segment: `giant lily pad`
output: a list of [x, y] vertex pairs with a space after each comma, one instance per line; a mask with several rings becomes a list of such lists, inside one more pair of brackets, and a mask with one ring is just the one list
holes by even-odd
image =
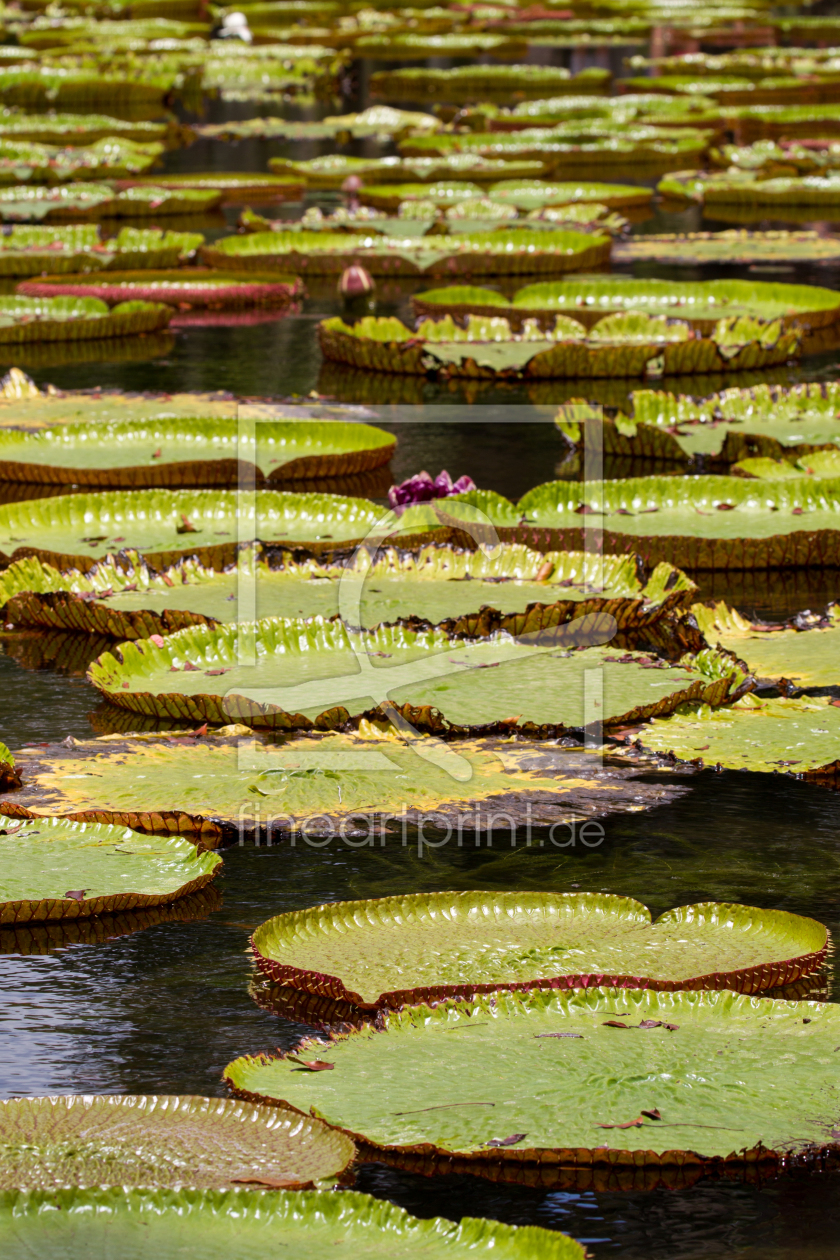
[[822, 236], [815, 232], [799, 232], [779, 231], [755, 232], [734, 229], [715, 233], [637, 235], [614, 246], [613, 262], [655, 261], [675, 265], [770, 263], [803, 262], [836, 262], [840, 257], [840, 243], [833, 237]]
[[[325, 1248], [340, 1244], [362, 1260], [387, 1254], [397, 1260], [422, 1255], [430, 1260], [489, 1256], [499, 1260], [584, 1260], [585, 1250], [570, 1237], [552, 1230], [514, 1226], [464, 1216], [458, 1224], [439, 1218], [420, 1220], [388, 1202], [358, 1193], [307, 1192], [295, 1193], [261, 1190], [125, 1192], [121, 1190], [94, 1189], [10, 1196], [0, 1201], [0, 1224], [5, 1236], [8, 1260], [18, 1260], [47, 1246], [70, 1260], [82, 1260], [116, 1244], [125, 1260], [151, 1249], [160, 1260], [178, 1260], [183, 1254], [198, 1254], [207, 1260], [220, 1260], [234, 1253], [242, 1260], [254, 1260], [263, 1255], [268, 1237], [273, 1247], [291, 1249], [304, 1260], [324, 1255]], [[265, 1185], [282, 1184], [282, 1177], [265, 1174]], [[217, 1110], [225, 1104], [212, 1100]]]
[[169, 147], [177, 147], [181, 137], [178, 126], [169, 121], [128, 121], [103, 115], [58, 113], [30, 114], [5, 108], [0, 115], [0, 136], [4, 140], [22, 139], [46, 144], [65, 145], [88, 145], [110, 137], [130, 140], [141, 143], [157, 142]]
[[[840, 484], [832, 480], [816, 481], [809, 477], [775, 483], [763, 483], [738, 477], [702, 476], [632, 478], [583, 487], [567, 482], [548, 483], [527, 493], [517, 506], [527, 523], [552, 531], [552, 546], [580, 545], [579, 509], [585, 505], [589, 513], [598, 513], [605, 551], [631, 545], [649, 558], [664, 559], [689, 569], [796, 567], [811, 564], [840, 564]], [[510, 533], [502, 528], [500, 537], [536, 542], [536, 535], [526, 529]]]
[[[142, 427], [130, 421], [91, 425], [70, 423], [27, 433], [6, 429], [0, 433], [0, 469], [7, 479], [93, 486], [234, 485], [243, 472], [269, 483], [318, 475], [333, 476], [385, 465], [393, 454], [395, 438], [372, 426], [334, 421], [259, 421], [252, 435], [243, 434], [238, 419], [197, 419], [160, 420]], [[52, 302], [92, 302], [104, 306], [95, 299], [52, 298]], [[135, 307], [149, 304], [123, 303]]]
[[98, 914], [169, 903], [206, 885], [217, 874], [221, 859], [177, 838], [150, 839], [126, 828], [43, 816], [34, 825], [26, 821], [16, 828], [9, 824], [0, 839], [3, 872], [0, 878], [0, 924], [89, 917]]
[[748, 695], [726, 709], [712, 711], [707, 705], [688, 705], [662, 721], [654, 721], [635, 734], [639, 747], [683, 761], [757, 773], [785, 774], [836, 789], [840, 786], [840, 759], [837, 754], [840, 737], [840, 711], [829, 697], [765, 698]]
[[74, 222], [111, 217], [143, 217], [202, 212], [216, 207], [221, 202], [221, 193], [210, 190], [189, 189], [170, 191], [155, 185], [128, 189], [117, 194], [110, 185], [74, 182], [68, 185], [49, 187], [30, 185], [18, 185], [0, 188], [0, 220], [7, 222], [50, 222], [66, 220]]
[[[627, 1152], [635, 1165], [741, 1166], [764, 1162], [768, 1170], [832, 1145], [836, 1118], [834, 1049], [840, 1035], [840, 1014], [835, 1006], [768, 1000], [724, 992], [664, 993], [604, 988], [566, 993], [500, 994], [472, 1001], [411, 1008], [382, 1017], [382, 1032], [354, 1031], [331, 1043], [305, 1041], [285, 1058], [243, 1057], [228, 1065], [225, 1078], [238, 1095], [309, 1109], [391, 1157], [460, 1155], [462, 1167], [503, 1178], [509, 1164], [588, 1168]], [[317, 1057], [332, 1065], [333, 1071], [301, 1071], [301, 1064]]]
[[162, 302], [182, 309], [186, 307], [217, 307], [284, 306], [303, 294], [303, 283], [298, 277], [279, 273], [256, 274], [252, 272], [238, 276], [229, 272], [218, 273], [202, 268], [190, 268], [188, 272], [181, 270], [118, 271], [92, 277], [83, 274], [33, 280], [20, 284], [16, 291], [22, 295], [36, 297], [49, 297], [62, 294], [80, 297], [95, 297], [112, 306], [128, 299]]
[[488, 65], [467, 65], [444, 70], [431, 70], [427, 67], [376, 72], [371, 77], [372, 96], [385, 100], [466, 103], [500, 96], [508, 102], [515, 92], [517, 99], [536, 98], [559, 94], [606, 93], [611, 77], [607, 70], [591, 67], [575, 75], [565, 68], [529, 65], [498, 66]]
[[375, 275], [508, 274], [558, 273], [600, 266], [609, 259], [611, 242], [609, 236], [562, 230], [542, 233], [514, 229], [492, 232], [446, 236], [393, 238], [322, 232], [261, 232], [227, 237], [202, 250], [202, 259], [211, 266], [237, 270], [282, 267], [306, 274], [337, 274], [356, 262]]
[[2, 296], [0, 300], [0, 347], [46, 341], [77, 341], [151, 332], [168, 327], [172, 312], [163, 304], [135, 301], [124, 302], [111, 309], [98, 299], [62, 297], [47, 299]]
[[357, 55], [366, 58], [390, 61], [400, 59], [414, 60], [437, 57], [475, 57], [486, 55], [502, 58], [512, 58], [525, 55], [528, 43], [520, 36], [494, 33], [475, 33], [466, 31], [441, 35], [408, 33], [404, 34], [363, 35], [354, 40], [354, 49]]
[[707, 903], [670, 910], [653, 923], [648, 909], [632, 899], [592, 893], [440, 893], [329, 904], [276, 916], [258, 927], [251, 940], [258, 968], [276, 982], [366, 1007], [392, 1007], [499, 990], [617, 986], [663, 990], [724, 988], [754, 993], [796, 980], [820, 967], [827, 949], [827, 930], [815, 921], [779, 911]]
[[395, 213], [406, 202], [432, 202], [437, 206], [445, 209], [484, 195], [494, 202], [524, 211], [551, 207], [584, 204], [600, 204], [611, 208], [648, 205], [651, 191], [636, 186], [593, 182], [548, 182], [540, 180], [517, 179], [501, 181], [491, 184], [485, 194], [478, 184], [462, 181], [442, 181], [429, 184], [414, 183], [389, 185], [366, 184], [359, 192], [359, 199], [365, 205]]
[[[125, 227], [114, 237], [105, 242], [100, 238], [99, 229], [95, 225], [51, 227], [27, 226], [7, 227], [0, 243], [0, 276], [40, 275], [46, 273], [64, 273], [82, 270], [171, 267], [186, 260], [204, 241], [202, 234]], [[50, 291], [35, 296], [54, 296], [54, 291]]]
[[[235, 1105], [225, 1100], [196, 1097], [115, 1095], [13, 1099], [0, 1102], [0, 1185], [6, 1190], [50, 1191], [68, 1186], [168, 1187], [225, 1188], [236, 1182], [293, 1185], [309, 1184], [340, 1173], [354, 1155], [352, 1142], [319, 1121], [263, 1107]], [[44, 1216], [39, 1212], [40, 1228], [44, 1228]], [[2, 1229], [8, 1237], [8, 1219]]]
[[763, 679], [784, 680], [798, 687], [840, 687], [840, 607], [831, 604], [823, 617], [818, 614], [799, 614], [792, 624], [768, 625], [752, 622], [722, 602], [710, 605], [694, 604], [692, 614], [709, 643], [721, 645], [748, 663], [751, 673]]
[[710, 338], [696, 335], [688, 323], [636, 310], [601, 317], [591, 329], [563, 314], [555, 315], [552, 328], [540, 328], [536, 317], [525, 318], [516, 334], [505, 317], [469, 315], [464, 329], [449, 316], [439, 320], [425, 319], [414, 332], [395, 318], [367, 316], [352, 326], [335, 316], [319, 324], [320, 346], [325, 357], [354, 367], [423, 375], [433, 370], [456, 376], [527, 375], [531, 377], [574, 377], [633, 376], [732, 371], [781, 363], [800, 353], [801, 339], [797, 330], [785, 330], [781, 320], [766, 322], [744, 316], [719, 319]]
[[[159, 143], [142, 143], [110, 137], [85, 147], [61, 147], [22, 140], [7, 140], [0, 135], [0, 183], [14, 185], [24, 182], [47, 183], [51, 184], [74, 179], [112, 179], [141, 175], [152, 169], [163, 151], [163, 145]], [[0, 86], [3, 71], [0, 66]]]
[[218, 572], [190, 559], [158, 574], [134, 553], [106, 559], [83, 574], [76, 570], [63, 573], [33, 557], [17, 561], [0, 575], [0, 608], [5, 607], [5, 622], [110, 635], [121, 640], [144, 638], [193, 624], [236, 622], [241, 607], [252, 593], [258, 616], [334, 616], [353, 599], [353, 613], [363, 627], [410, 617], [468, 632], [479, 624], [517, 632], [591, 611], [609, 611], [623, 631], [652, 625], [671, 611], [687, 606], [696, 587], [686, 576], [662, 564], [643, 583], [637, 558], [566, 552], [547, 555], [518, 546], [500, 546], [490, 553], [429, 545], [416, 553], [387, 549], [372, 560], [366, 548], [342, 562], [294, 561], [287, 553], [278, 569], [241, 553], [239, 565]]
[[206, 198], [212, 193], [216, 198], [216, 205], [220, 199], [226, 203], [299, 201], [302, 191], [302, 181], [298, 179], [283, 179], [261, 173], [215, 172], [195, 172], [175, 175], [165, 174], [144, 179], [122, 179], [115, 182], [122, 196], [126, 193], [136, 196], [150, 192], [156, 197], [160, 197], [161, 189], [183, 197], [199, 194]]
[[[641, 652], [624, 652], [588, 645], [608, 643], [615, 633], [616, 619], [598, 611], [568, 622], [526, 632], [517, 639], [506, 631], [475, 639], [459, 639], [441, 630], [414, 631], [401, 624], [362, 634], [337, 621], [267, 618], [255, 623], [218, 627], [188, 627], [156, 643], [149, 639], [122, 644], [116, 655], [106, 652], [91, 665], [88, 678], [111, 703], [148, 715], [225, 724], [235, 720], [276, 729], [336, 729], [352, 718], [399, 709], [421, 727], [466, 732], [512, 728], [558, 733], [596, 721], [617, 725], [671, 710], [696, 696], [718, 704], [733, 696], [743, 677], [731, 658], [709, 651], [671, 665]], [[585, 671], [602, 668], [605, 698], [597, 713], [586, 706]]]
[[733, 204], [764, 208], [775, 206], [794, 206], [833, 207], [840, 204], [840, 172], [834, 171], [826, 174], [764, 178], [761, 172], [745, 170], [729, 171], [717, 173], [697, 172], [684, 172], [677, 176], [666, 177], [657, 185], [661, 195], [703, 201], [711, 214], [716, 206]]
[[241, 525], [265, 543], [319, 543], [331, 547], [365, 538], [381, 518], [383, 512], [368, 500], [334, 495], [267, 491], [257, 492], [254, 507], [233, 491], [217, 490], [161, 490], [67, 495], [0, 506], [0, 550], [10, 555], [21, 549], [27, 554], [38, 553], [62, 565], [89, 568], [92, 562], [124, 547], [135, 548], [163, 565], [182, 555], [213, 556], [222, 550], [231, 563]]
[[355, 139], [376, 136], [390, 137], [400, 135], [408, 131], [437, 130], [444, 124], [432, 114], [402, 110], [380, 105], [371, 107], [359, 113], [328, 116], [316, 122], [287, 120], [280, 117], [256, 118], [228, 121], [218, 124], [201, 125], [195, 128], [196, 133], [203, 138], [236, 141], [244, 139], [279, 139], [295, 140], [333, 138], [347, 134]]
[[274, 842], [289, 835], [326, 836], [383, 837], [389, 835], [389, 821], [479, 833], [500, 822], [515, 830], [564, 826], [575, 820], [660, 806], [683, 792], [682, 787], [641, 781], [639, 767], [609, 766], [593, 757], [532, 743], [518, 748], [501, 739], [463, 740], [451, 746], [429, 738], [405, 740], [391, 724], [363, 722], [357, 735], [308, 735], [287, 740], [282, 746], [265, 746], [229, 736], [153, 735], [113, 738], [26, 750], [20, 756], [26, 785], [0, 797], [0, 812], [15, 819], [39, 819], [46, 816], [129, 826], [140, 832], [190, 837], [210, 849], [252, 836]]
[[532, 317], [549, 326], [557, 314], [570, 314], [588, 328], [607, 313], [635, 310], [678, 317], [703, 333], [712, 333], [720, 317], [745, 315], [770, 320], [780, 318], [787, 324], [805, 320], [813, 328], [840, 320], [840, 296], [836, 291], [812, 286], [733, 280], [690, 282], [614, 277], [589, 276], [569, 280], [538, 283], [519, 290], [510, 301], [489, 290], [465, 287], [454, 287], [422, 292], [411, 297], [415, 313], [437, 316], [449, 313], [458, 318], [469, 313], [504, 316], [513, 327], [521, 327], [524, 320]]
[[507, 160], [497, 156], [492, 158], [476, 153], [452, 152], [439, 156], [361, 158], [336, 154], [300, 161], [282, 158], [271, 158], [269, 165], [276, 175], [292, 179], [313, 189], [339, 189], [346, 178], [354, 175], [371, 183], [385, 182], [434, 181], [453, 179], [468, 179], [472, 181], [495, 182], [504, 177], [536, 178], [544, 172], [545, 164], [541, 159], [523, 158], [510, 154]]

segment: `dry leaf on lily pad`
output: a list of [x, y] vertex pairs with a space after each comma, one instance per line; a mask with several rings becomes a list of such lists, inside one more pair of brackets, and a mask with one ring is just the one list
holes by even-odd
[[[258, 968], [273, 981], [364, 1007], [397, 1008], [407, 1004], [505, 989], [564, 988], [616, 985], [663, 990], [725, 988], [753, 993], [791, 982], [820, 968], [827, 948], [827, 930], [815, 921], [786, 913], [709, 902], [668, 911], [652, 924], [650, 913], [640, 902], [607, 894], [452, 892], [334, 903], [277, 916], [258, 927], [251, 941]], [[662, 1021], [645, 1019], [638, 1028], [658, 1028]], [[632, 1025], [608, 1019], [605, 1025], [625, 1029]]]
[[435, 740], [407, 742], [389, 724], [363, 724], [358, 735], [300, 736], [273, 747], [226, 736], [161, 735], [91, 741], [24, 750], [19, 759], [25, 786], [0, 796], [0, 813], [14, 819], [62, 816], [79, 821], [119, 824], [155, 834], [185, 835], [212, 849], [252, 835], [278, 841], [305, 826], [307, 836], [322, 835], [385, 840], [391, 825], [457, 827], [469, 833], [485, 831], [494, 825], [547, 827], [571, 821], [654, 807], [680, 796], [686, 789], [677, 783], [640, 782], [645, 770], [550, 746], [528, 744], [518, 747], [499, 739], [465, 740], [449, 746]]
[[[267, 1248], [293, 1252], [303, 1260], [346, 1252], [362, 1260], [387, 1255], [395, 1260], [406, 1260], [421, 1255], [429, 1260], [482, 1260], [585, 1260], [582, 1245], [558, 1231], [465, 1217], [456, 1223], [436, 1217], [420, 1220], [386, 1201], [356, 1192], [300, 1191], [270, 1188], [287, 1184], [283, 1178], [232, 1178], [234, 1189], [124, 1190], [118, 1187], [21, 1192], [0, 1198], [0, 1223], [7, 1260], [22, 1260], [49, 1247], [69, 1260], [85, 1260], [118, 1243], [121, 1256], [153, 1253], [160, 1260], [180, 1260], [185, 1255], [200, 1255], [203, 1260], [254, 1260], [265, 1255]], [[208, 1145], [216, 1146], [210, 1131]], [[273, 1161], [284, 1165], [285, 1156]]]
[[170, 903], [207, 885], [218, 872], [222, 859], [178, 837], [149, 837], [123, 827], [44, 816], [0, 835], [0, 925], [25, 924], [54, 919], [70, 919]]
[[638, 733], [638, 745], [650, 752], [662, 753], [682, 761], [692, 761], [728, 769], [791, 775], [832, 788], [840, 787], [840, 709], [829, 697], [771, 698], [767, 699], [749, 695], [724, 710], [712, 710], [706, 705], [688, 705], [664, 719], [653, 721]]
[[[335, 1072], [297, 1073], [288, 1058], [242, 1057], [227, 1066], [224, 1077], [237, 1096], [292, 1106], [307, 1114], [311, 1108], [386, 1160], [429, 1171], [453, 1166], [500, 1180], [523, 1173], [515, 1165], [538, 1165], [542, 1174], [592, 1171], [615, 1160], [664, 1172], [681, 1168], [684, 1179], [692, 1172], [762, 1169], [768, 1174], [836, 1147], [836, 1048], [840, 1040], [840, 1015], [837, 1006], [746, 997], [729, 992], [663, 993], [602, 988], [564, 993], [497, 994], [490, 997], [407, 1008], [381, 1017], [378, 1029], [352, 1030], [329, 1041], [303, 1041], [293, 1053], [316, 1051], [335, 1064]], [[616, 1009], [629, 1010], [633, 1024], [647, 1018], [679, 1023], [679, 1032], [616, 1032], [602, 1024]], [[507, 1132], [527, 1132], [528, 1146], [488, 1150], [487, 1141]], [[622, 1123], [631, 1116], [644, 1118], [605, 1146], [602, 1123]], [[575, 1030], [581, 1039], [547, 1040], [535, 1033]], [[641, 1117], [655, 1108], [662, 1119]]]
[[[149, 639], [126, 643], [98, 658], [89, 668], [88, 679], [112, 704], [151, 716], [223, 725], [234, 721], [276, 729], [336, 729], [362, 716], [387, 717], [390, 705], [419, 728], [476, 734], [521, 729], [541, 735], [558, 734], [596, 722], [619, 726], [669, 711], [696, 698], [716, 705], [733, 700], [742, 686], [751, 686], [731, 656], [706, 650], [673, 664], [644, 653], [587, 645], [611, 643], [617, 623], [608, 613], [594, 612], [559, 625], [519, 635], [499, 631], [486, 638], [460, 639], [439, 630], [414, 631], [400, 624], [366, 632], [353, 631], [337, 621], [266, 618], [259, 622], [217, 627], [190, 627], [167, 637], [161, 648]], [[603, 670], [604, 706], [587, 710], [584, 693], [584, 671], [596, 667]], [[250, 635], [261, 666], [257, 671], [241, 663], [240, 638]], [[225, 668], [224, 687], [208, 683], [205, 671]]]
[[[383, 547], [373, 560], [365, 548], [347, 561], [294, 560], [288, 552], [279, 568], [240, 550], [237, 563], [219, 571], [190, 558], [158, 573], [134, 552], [100, 561], [83, 574], [76, 570], [62, 572], [32, 556], [15, 562], [0, 575], [0, 604], [6, 624], [84, 631], [125, 640], [165, 635], [188, 625], [235, 622], [244, 601], [253, 590], [257, 616], [344, 616], [348, 622], [368, 627], [403, 619], [445, 626], [450, 632], [475, 635], [496, 628], [521, 633], [599, 610], [614, 616], [620, 630], [633, 631], [658, 622], [669, 613], [687, 607], [696, 588], [686, 576], [663, 564], [647, 576], [634, 556], [607, 557], [568, 552], [547, 555], [516, 545], [495, 547], [490, 554], [432, 544], [415, 552]], [[190, 532], [201, 532], [190, 522]]]
[[224, 1188], [236, 1180], [260, 1177], [309, 1185], [341, 1173], [354, 1155], [352, 1142], [316, 1119], [261, 1106], [236, 1104], [217, 1098], [166, 1096], [92, 1096], [87, 1095], [0, 1101], [0, 1190], [47, 1190], [71, 1186], [169, 1187]]

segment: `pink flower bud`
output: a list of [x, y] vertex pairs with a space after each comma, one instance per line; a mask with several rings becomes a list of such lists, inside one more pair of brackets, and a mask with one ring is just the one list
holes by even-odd
[[360, 265], [353, 264], [342, 273], [338, 286], [338, 294], [344, 298], [352, 298], [371, 294], [375, 287], [374, 281], [370, 274]]

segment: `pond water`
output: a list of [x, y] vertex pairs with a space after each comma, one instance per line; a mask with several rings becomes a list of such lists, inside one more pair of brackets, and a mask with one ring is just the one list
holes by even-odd
[[[223, 1093], [221, 1070], [236, 1055], [287, 1047], [305, 1028], [261, 1010], [249, 995], [248, 935], [271, 914], [334, 900], [446, 889], [587, 890], [633, 895], [658, 912], [703, 899], [739, 901], [807, 914], [840, 931], [840, 795], [787, 778], [704, 771], [680, 776], [683, 796], [650, 812], [606, 818], [604, 844], [592, 850], [512, 847], [506, 833], [471, 847], [418, 851], [395, 841], [381, 849], [242, 846], [226, 851], [219, 903], [194, 920], [162, 923], [96, 944], [69, 944], [50, 953], [21, 956], [9, 934], [0, 934], [0, 1097], [55, 1093]], [[163, 357], [137, 362], [68, 365], [34, 371], [36, 380], [68, 388], [97, 386], [135, 390], [228, 390], [241, 395], [289, 396], [317, 389], [343, 400], [378, 403], [382, 422], [400, 438], [393, 477], [445, 468], [514, 498], [555, 474], [566, 453], [549, 417], [568, 394], [561, 381], [547, 386], [538, 410], [522, 388], [486, 389], [476, 401], [463, 389], [423, 382], [407, 400], [393, 381], [370, 401], [344, 373], [324, 371], [315, 339], [316, 320], [341, 310], [330, 284], [314, 285], [298, 311], [257, 325], [180, 329]], [[641, 1194], [550, 1192], [462, 1177], [426, 1179], [370, 1164], [357, 1172], [357, 1188], [391, 1199], [421, 1216], [482, 1216], [567, 1230], [599, 1257], [699, 1259], [824, 1260], [837, 1255], [840, 1226], [840, 1174], [796, 1175], [762, 1186], [707, 1180], [687, 1190]], [[84, 681], [84, 667], [100, 647], [54, 635], [6, 637], [0, 662], [3, 703], [2, 737], [10, 746], [91, 736], [100, 727], [98, 694]], [[702, 578], [702, 593], [730, 599], [750, 611], [777, 618], [840, 595], [836, 573], [717, 575]], [[314, 156], [322, 147], [251, 141], [237, 145], [198, 145], [166, 156], [169, 169], [263, 170], [269, 155]], [[720, 228], [691, 211], [647, 220], [634, 231]], [[836, 377], [836, 355], [828, 353], [780, 373], [786, 381]], [[411, 284], [381, 291], [379, 312], [407, 315]], [[799, 267], [777, 277], [838, 286], [837, 269]], [[215, 103], [207, 120], [250, 116], [259, 110]], [[367, 67], [361, 66], [347, 108], [363, 107]], [[644, 273], [699, 279], [699, 271], [646, 267]], [[718, 274], [750, 276], [748, 268], [726, 268]], [[626, 50], [611, 50], [616, 72]], [[365, 142], [354, 151], [389, 152]]]

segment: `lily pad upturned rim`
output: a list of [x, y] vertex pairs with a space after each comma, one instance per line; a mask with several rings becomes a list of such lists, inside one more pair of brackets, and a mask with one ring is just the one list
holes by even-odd
[[[652, 1150], [628, 1150], [606, 1144], [595, 1147], [526, 1147], [498, 1145], [491, 1149], [455, 1150], [428, 1142], [401, 1145], [377, 1142], [368, 1135], [337, 1125], [356, 1142], [363, 1157], [375, 1152], [395, 1166], [430, 1173], [452, 1171], [487, 1176], [495, 1180], [521, 1180], [546, 1185], [568, 1173], [575, 1184], [584, 1178], [622, 1168], [657, 1170], [667, 1184], [690, 1184], [701, 1173], [737, 1173], [740, 1179], [761, 1179], [797, 1166], [820, 1167], [820, 1157], [840, 1153], [837, 1139], [793, 1153], [759, 1144], [724, 1155], [705, 1156], [696, 1150], [675, 1148], [659, 1153]], [[473, 998], [446, 1000], [432, 1007], [424, 1004], [379, 1014], [374, 1032], [369, 1024], [321, 1034], [318, 1038], [306, 1037], [286, 1053], [243, 1055], [227, 1065], [222, 1077], [233, 1097], [287, 1108], [295, 1105], [275, 1095], [262, 1095], [236, 1083], [241, 1070], [290, 1059], [299, 1063], [301, 1054], [324, 1054], [326, 1037], [331, 1046], [349, 1039], [387, 1036], [405, 1024], [440, 1024], [486, 1012], [494, 1018], [527, 1017], [529, 1011], [575, 1004], [596, 1012], [602, 1002], [604, 1014], [614, 1014], [608, 1007], [637, 1000], [639, 1013], [653, 1007], [671, 1013], [685, 1002], [700, 1007], [742, 1008], [754, 1004], [802, 1008], [811, 1017], [817, 1012], [837, 1009], [831, 1004], [786, 1001], [739, 994], [727, 990], [662, 992], [604, 987], [561, 992], [550, 990], [482, 995]]]
[[[584, 1260], [584, 1248], [568, 1235], [534, 1226], [520, 1226], [465, 1216], [458, 1223], [439, 1217], [419, 1219], [393, 1203], [357, 1191], [287, 1190], [245, 1186], [222, 1190], [159, 1190], [152, 1193], [101, 1187], [79, 1190], [0, 1192], [0, 1224], [7, 1212], [16, 1220], [25, 1220], [28, 1215], [43, 1216], [45, 1209], [59, 1209], [62, 1221], [81, 1209], [87, 1217], [101, 1212], [110, 1221], [146, 1211], [159, 1217], [169, 1210], [182, 1219], [196, 1219], [207, 1209], [215, 1219], [229, 1214], [241, 1233], [247, 1235], [249, 1218], [258, 1222], [260, 1242], [265, 1242], [266, 1225], [270, 1225], [273, 1239], [282, 1232], [283, 1223], [291, 1217], [298, 1223], [332, 1221], [350, 1230], [355, 1225], [375, 1231], [383, 1243], [392, 1234], [395, 1243], [414, 1241], [424, 1254], [474, 1256], [491, 1252], [501, 1260]], [[440, 1247], [429, 1253], [437, 1241]]]
[[[265, 1135], [274, 1135], [278, 1164], [289, 1153], [300, 1160], [307, 1145], [323, 1150], [312, 1169], [313, 1177], [289, 1179], [288, 1189], [298, 1189], [341, 1174], [356, 1155], [352, 1140], [316, 1117], [254, 1103], [237, 1104], [228, 1099], [195, 1095], [60, 1095], [0, 1100], [0, 1194], [27, 1190], [27, 1183], [15, 1180], [4, 1147], [10, 1142], [13, 1152], [21, 1141], [27, 1119], [36, 1132], [43, 1125], [43, 1143], [60, 1141], [62, 1113], [72, 1128], [88, 1119], [94, 1130], [78, 1145], [96, 1147], [98, 1129], [105, 1139], [100, 1149], [106, 1157], [115, 1153], [119, 1163], [120, 1135], [108, 1134], [109, 1120], [116, 1116], [118, 1121], [136, 1117], [137, 1133], [127, 1139], [129, 1156], [137, 1154], [130, 1145], [141, 1137], [151, 1144], [164, 1138], [168, 1120], [177, 1127], [181, 1115], [185, 1121], [185, 1141], [190, 1141], [192, 1127], [205, 1118], [211, 1131], [214, 1124], [241, 1125], [243, 1144], [259, 1129]], [[218, 1177], [207, 1176], [207, 1166], [214, 1164], [198, 1133], [193, 1185], [231, 1186], [230, 1172], [239, 1169], [224, 1169]], [[159, 1181], [132, 1183], [120, 1169], [121, 1181], [112, 1190], [122, 1196], [133, 1184], [142, 1189], [164, 1188]], [[108, 1191], [95, 1172], [96, 1180], [88, 1189]], [[67, 1151], [70, 1159], [85, 1152]], [[30, 1181], [29, 1193], [37, 1192], [38, 1187]], [[50, 1169], [48, 1160], [42, 1170], [49, 1177]], [[242, 1153], [241, 1163], [247, 1166], [248, 1154]], [[284, 1135], [292, 1149], [284, 1151]], [[163, 1120], [159, 1126], [154, 1123], [156, 1113]], [[184, 1179], [189, 1186], [189, 1172], [184, 1171]], [[253, 1172], [259, 1185], [259, 1168]], [[76, 1184], [75, 1191], [85, 1188]]]
[[[194, 856], [198, 874], [172, 891], [156, 893], [116, 892], [88, 898], [68, 895], [60, 898], [19, 898], [0, 901], [0, 926], [25, 926], [30, 924], [58, 920], [70, 920], [169, 904], [203, 888], [214, 880], [220, 872], [222, 861], [219, 855], [202, 849], [196, 849]], [[44, 830], [50, 827], [96, 835], [111, 834], [116, 845], [132, 834], [145, 844], [149, 837], [124, 826], [41, 815], [36, 818], [27, 818], [23, 824], [35, 822]], [[160, 843], [187, 850], [192, 847], [190, 841], [178, 836], [160, 836]]]
[[[809, 941], [804, 952], [777, 962], [742, 967], [728, 972], [712, 972], [677, 981], [627, 974], [569, 973], [522, 981], [472, 984], [439, 984], [383, 991], [373, 1003], [345, 985], [341, 977], [280, 962], [270, 956], [271, 936], [303, 928], [323, 936], [334, 926], [339, 932], [348, 921], [358, 927], [360, 916], [423, 914], [432, 922], [453, 912], [461, 914], [493, 908], [517, 908], [523, 900], [588, 905], [607, 914], [612, 910], [652, 918], [645, 905], [633, 899], [600, 893], [513, 893], [472, 891], [410, 894], [355, 901], [340, 901], [278, 915], [260, 925], [250, 938], [251, 950], [259, 970], [275, 983], [372, 1011], [464, 998], [501, 991], [590, 988], [646, 988], [664, 992], [725, 989], [751, 994], [793, 983], [819, 969], [828, 953], [828, 931], [815, 921], [781, 911], [768, 911], [736, 904], [708, 902], [679, 907], [661, 914], [656, 922], [727, 915], [730, 920], [784, 919], [792, 937], [799, 928], [803, 936], [818, 937], [822, 928], [823, 945], [815, 949], [816, 940]], [[371, 923], [371, 935], [375, 935], [375, 924]]]

